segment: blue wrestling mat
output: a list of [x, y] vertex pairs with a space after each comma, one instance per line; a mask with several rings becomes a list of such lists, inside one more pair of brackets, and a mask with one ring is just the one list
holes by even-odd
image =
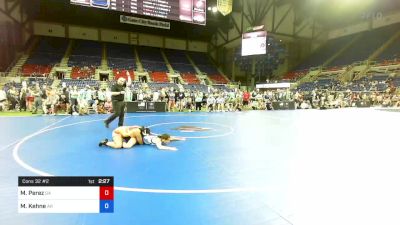
[[[396, 195], [399, 184], [393, 180], [400, 168], [394, 146], [398, 139], [398, 134], [387, 131], [388, 124], [400, 124], [400, 118], [398, 114], [368, 109], [345, 109], [321, 111], [257, 111], [234, 113], [192, 113], [126, 114], [125, 125], [142, 125], [150, 127], [155, 134], [168, 133], [175, 136], [187, 137], [186, 141], [173, 142], [168, 145], [177, 147], [178, 151], [161, 151], [152, 146], [135, 146], [131, 149], [117, 150], [98, 146], [98, 142], [106, 137], [111, 139], [111, 133], [118, 121], [113, 122], [108, 130], [103, 125], [105, 114], [79, 117], [64, 116], [16, 117], [0, 117], [1, 130], [0, 141], [0, 179], [2, 200], [0, 204], [0, 224], [9, 225], [42, 224], [73, 225], [126, 224], [149, 225], [161, 224], [170, 225], [245, 225], [253, 224], [278, 225], [301, 224], [338, 224], [339, 219], [329, 217], [343, 218], [349, 208], [353, 209], [353, 214], [339, 224], [351, 224], [351, 218], [359, 218], [362, 222], [364, 213], [373, 212], [380, 216], [378, 208], [385, 207], [379, 199], [371, 198], [368, 209], [360, 199], [365, 195], [374, 196], [378, 191], [382, 197]], [[115, 194], [113, 214], [18, 214], [17, 187], [18, 176], [40, 176], [114, 176]], [[376, 187], [375, 182], [391, 188]], [[330, 222], [321, 222], [323, 217]]]

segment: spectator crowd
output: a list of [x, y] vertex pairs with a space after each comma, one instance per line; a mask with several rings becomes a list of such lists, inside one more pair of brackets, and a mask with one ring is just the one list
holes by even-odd
[[[145, 85], [126, 88], [125, 101], [141, 101], [166, 102], [168, 112], [188, 112], [197, 111], [220, 112], [250, 110], [274, 110], [274, 102], [294, 102], [297, 109], [323, 109], [366, 106], [395, 107], [400, 107], [400, 92], [390, 84], [386, 90], [380, 91], [375, 89], [354, 91], [347, 87], [338, 90], [338, 86], [321, 88], [315, 87], [311, 90], [294, 89], [294, 90], [285, 89], [245, 91], [236, 89], [209, 87], [207, 91], [188, 88], [165, 87], [153, 89]], [[30, 85], [23, 82], [22, 84], [10, 83], [0, 88], [0, 111], [28, 111], [34, 114], [39, 113], [51, 115], [60, 114], [85, 115], [93, 113], [104, 114], [112, 112], [111, 92], [108, 87], [95, 87], [87, 85], [81, 88], [74, 86], [68, 86], [64, 83], [55, 89], [51, 84], [40, 82]]]

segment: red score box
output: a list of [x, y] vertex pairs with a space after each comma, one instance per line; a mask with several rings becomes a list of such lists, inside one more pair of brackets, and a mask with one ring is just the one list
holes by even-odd
[[100, 200], [114, 200], [114, 187], [112, 186], [101, 186], [100, 189]]

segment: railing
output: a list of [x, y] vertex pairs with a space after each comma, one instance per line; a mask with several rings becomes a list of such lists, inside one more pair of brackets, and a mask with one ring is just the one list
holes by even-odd
[[312, 67], [308, 70], [311, 71], [322, 70], [322, 66], [317, 66], [319, 67]]
[[393, 58], [395, 59], [387, 60], [374, 61], [372, 62], [374, 63], [369, 65], [376, 66], [385, 66], [396, 65], [400, 65], [400, 58]]
[[15, 58], [10, 64], [5, 71], [6, 72], [11, 72], [11, 71], [19, 60], [21, 56], [16, 56]]
[[0, 77], [9, 77], [18, 78], [23, 77], [23, 75], [20, 71], [16, 73], [15, 72], [15, 76], [11, 76], [11, 72], [7, 72], [8, 71], [4, 72], [0, 72]]

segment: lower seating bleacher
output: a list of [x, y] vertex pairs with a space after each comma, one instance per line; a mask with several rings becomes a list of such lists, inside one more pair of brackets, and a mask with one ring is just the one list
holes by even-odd
[[22, 68], [22, 72], [23, 76], [40, 75], [45, 75], [45, 76], [49, 75], [50, 72], [52, 68], [52, 66], [48, 65], [40, 65], [25, 64]]
[[85, 80], [67, 79], [63, 79], [62, 81], [61, 79], [61, 84], [64, 83], [67, 87], [72, 86], [72, 87], [77, 86], [79, 88], [83, 88], [87, 85], [89, 85], [91, 87], [99, 87], [100, 84], [98, 80]]
[[204, 93], [208, 93], [209, 91], [208, 86], [201, 84], [186, 84], [182, 86], [184, 87], [183, 88], [187, 90], [194, 91], [199, 91]]
[[52, 85], [52, 84], [54, 80], [49, 78], [44, 78], [30, 77], [29, 79], [28, 77], [27, 84], [28, 86], [32, 86], [38, 84], [40, 85], [38, 86], [48, 85], [46, 86]]
[[[136, 90], [142, 89], [142, 83], [140, 82], [132, 82], [131, 90], [137, 91]], [[112, 80], [107, 82], [109, 87], [110, 87], [116, 83], [116, 80]]]
[[163, 88], [167, 88], [168, 89], [172, 87], [176, 90], [180, 89], [179, 88], [177, 84], [173, 83], [148, 83], [149, 88], [153, 91], [159, 90]]
[[336, 91], [344, 91], [349, 90], [354, 92], [375, 91], [381, 92], [385, 91], [389, 88], [391, 84], [396, 87], [400, 87], [400, 77], [390, 77], [386, 74], [372, 74], [374, 75], [369, 75], [360, 79], [349, 82], [345, 84], [342, 84], [338, 81], [333, 78], [328, 78], [322, 77], [313, 82], [306, 82], [300, 85], [297, 89], [300, 91], [312, 91], [316, 89], [326, 89]]
[[379, 81], [377, 82], [386, 81], [389, 77], [389, 75], [385, 74], [375, 74], [371, 76], [370, 79], [372, 81]]
[[216, 84], [227, 84], [228, 82], [228, 81], [225, 77], [220, 74], [214, 74], [212, 75], [208, 75], [209, 78]]
[[151, 74], [151, 78], [153, 82], [162, 83], [170, 82], [169, 81], [167, 74], [164, 72], [152, 72]]
[[200, 84], [200, 81], [195, 74], [189, 73], [184, 73], [182, 74], [181, 75], [182, 78], [186, 83], [191, 84]]
[[89, 79], [94, 77], [95, 73], [95, 68], [91, 67], [86, 67], [82, 68], [78, 67], [73, 67], [71, 73], [71, 78], [74, 79]]
[[308, 70], [303, 70], [301, 71], [292, 71], [287, 73], [282, 79], [285, 80], [297, 80], [302, 77], [308, 73]]
[[228, 92], [232, 90], [225, 85], [213, 85], [213, 88], [221, 91], [227, 91]]

